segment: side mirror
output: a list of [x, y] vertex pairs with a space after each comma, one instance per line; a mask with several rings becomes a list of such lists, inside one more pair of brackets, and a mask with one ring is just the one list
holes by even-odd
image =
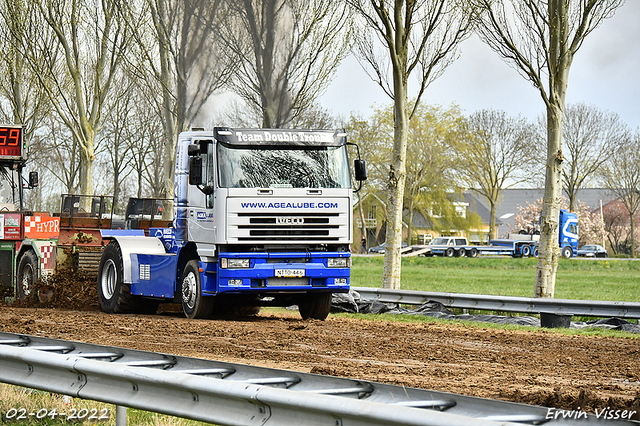
[[189, 144], [188, 147], [188, 154], [190, 157], [199, 156], [201, 152], [201, 149], [200, 144]]
[[367, 178], [366, 161], [361, 159], [355, 159], [354, 162], [355, 179], [359, 181], [363, 181], [368, 179]]
[[[202, 158], [199, 156], [194, 156], [189, 159], [189, 185], [202, 185]], [[188, 146], [191, 147], [192, 145]]]
[[33, 171], [29, 173], [29, 188], [34, 188], [38, 186], [39, 182], [38, 172], [34, 171]]

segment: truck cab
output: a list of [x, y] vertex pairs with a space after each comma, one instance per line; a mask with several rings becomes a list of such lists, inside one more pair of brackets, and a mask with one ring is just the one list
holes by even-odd
[[[186, 317], [205, 318], [228, 307], [237, 307], [250, 312], [261, 306], [281, 306], [298, 305], [302, 318], [324, 319], [329, 312], [332, 293], [348, 292], [351, 260], [349, 246], [352, 241], [352, 197], [351, 174], [348, 161], [346, 133], [342, 130], [235, 129], [218, 127], [211, 131], [193, 131], [180, 134], [176, 151], [173, 222], [169, 228], [150, 228], [149, 236], [112, 234], [112, 241], [104, 251], [98, 277], [98, 290], [101, 307], [108, 312], [122, 312], [138, 305], [144, 310], [152, 308], [154, 302], [169, 301], [182, 303]], [[355, 163], [357, 180], [366, 178], [364, 162], [358, 159]], [[117, 303], [122, 296], [128, 303]]]

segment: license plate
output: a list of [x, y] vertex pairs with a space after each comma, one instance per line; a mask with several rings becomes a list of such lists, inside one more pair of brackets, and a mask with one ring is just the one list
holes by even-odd
[[305, 270], [303, 269], [276, 269], [275, 272], [275, 276], [278, 277], [304, 277], [305, 275]]

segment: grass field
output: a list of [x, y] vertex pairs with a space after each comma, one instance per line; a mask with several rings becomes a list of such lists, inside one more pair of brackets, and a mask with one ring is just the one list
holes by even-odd
[[[61, 424], [114, 426], [116, 410], [114, 405], [78, 398], [74, 398], [69, 401], [65, 401], [62, 395], [0, 383], [0, 424], [43, 425], [61, 425]], [[204, 426], [210, 424], [133, 409], [127, 409], [127, 424], [139, 426]], [[75, 416], [75, 420], [67, 420], [68, 416]]]
[[[520, 259], [510, 258], [469, 258], [416, 257], [402, 259], [401, 289], [412, 290], [529, 297], [533, 297], [537, 259], [531, 258]], [[555, 297], [569, 299], [623, 301], [640, 302], [640, 261], [634, 261], [614, 259], [593, 260], [573, 259], [561, 259], [557, 273]], [[354, 256], [351, 274], [351, 286], [381, 287], [383, 263], [383, 256]]]

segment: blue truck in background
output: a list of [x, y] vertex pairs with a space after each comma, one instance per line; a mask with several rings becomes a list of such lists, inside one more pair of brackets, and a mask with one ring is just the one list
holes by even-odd
[[[447, 257], [475, 257], [479, 255], [506, 255], [514, 257], [523, 257], [538, 256], [539, 235], [525, 234], [510, 234], [510, 238], [491, 240], [489, 245], [470, 245], [465, 237], [435, 237], [429, 245], [418, 251], [427, 256], [437, 255]], [[562, 257], [569, 258], [577, 256], [579, 236], [578, 231], [578, 219], [576, 214], [563, 209], [559, 213], [559, 238], [558, 242]]]
[[[325, 319], [330, 309], [332, 293], [348, 292], [350, 280], [353, 194], [347, 150], [348, 143], [344, 130], [237, 129], [217, 127], [212, 131], [192, 131], [179, 134], [176, 152], [173, 221], [168, 227], [150, 228], [147, 234], [140, 230], [105, 230], [101, 236], [109, 241], [102, 254], [97, 277], [98, 298], [102, 310], [110, 313], [155, 312], [161, 302], [180, 303], [187, 318], [206, 318], [221, 312], [255, 313], [262, 306], [283, 306], [298, 305], [302, 318]], [[358, 157], [354, 162], [354, 176], [360, 183], [366, 179], [366, 163]]]

